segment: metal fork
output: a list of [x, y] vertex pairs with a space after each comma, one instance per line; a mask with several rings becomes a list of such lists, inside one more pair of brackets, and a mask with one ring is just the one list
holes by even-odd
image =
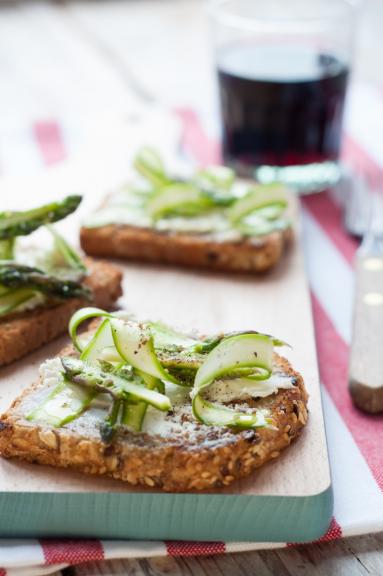
[[363, 240], [356, 254], [353, 332], [351, 346], [349, 370], [349, 388], [354, 404], [367, 412], [375, 413], [383, 411], [383, 212], [382, 201], [377, 191], [372, 189], [368, 182], [359, 177], [351, 186], [348, 200], [345, 205], [345, 223], [354, 235], [363, 235]]
[[[354, 171], [350, 168], [344, 168], [343, 176], [339, 184], [337, 193], [344, 205], [344, 226], [349, 234], [358, 238], [363, 238], [370, 229], [373, 222], [372, 217], [371, 186], [366, 177], [362, 176]], [[383, 230], [383, 211], [379, 211], [374, 215], [377, 219], [374, 223], [374, 228]]]

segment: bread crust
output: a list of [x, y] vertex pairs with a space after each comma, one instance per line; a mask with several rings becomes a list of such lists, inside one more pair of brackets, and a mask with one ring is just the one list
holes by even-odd
[[119, 432], [111, 445], [107, 445], [101, 441], [99, 430], [86, 412], [75, 421], [59, 429], [43, 424], [26, 420], [25, 407], [29, 399], [41, 392], [42, 382], [37, 383], [25, 390], [13, 403], [9, 410], [0, 417], [0, 454], [7, 458], [17, 458], [41, 464], [74, 469], [90, 474], [109, 476], [135, 485], [153, 489], [175, 492], [185, 492], [199, 490], [213, 490], [229, 485], [236, 480], [247, 476], [257, 468], [280, 456], [281, 451], [288, 446], [300, 433], [307, 421], [307, 394], [302, 377], [294, 370], [286, 359], [275, 354], [274, 362], [278, 370], [295, 378], [295, 386], [290, 389], [282, 389], [267, 398], [246, 401], [251, 408], [266, 408], [270, 411], [274, 427], [236, 432], [228, 428], [205, 426], [193, 420], [191, 434], [190, 425], [186, 431], [169, 437], [131, 432], [125, 429]]
[[[70, 299], [62, 303], [46, 308], [39, 308], [15, 314], [0, 321], [0, 366], [7, 365], [46, 344], [67, 331], [68, 323], [73, 313], [78, 309], [90, 303], [80, 299]], [[122, 273], [117, 267], [106, 262], [89, 260], [87, 262], [89, 273], [83, 283], [92, 290], [93, 296], [92, 304], [102, 308], [111, 308], [116, 300], [122, 295], [121, 283], [122, 279]]]
[[284, 251], [292, 241], [293, 235], [291, 228], [281, 231], [277, 231], [258, 239], [245, 239], [238, 241], [217, 241], [211, 236], [186, 233], [160, 232], [150, 229], [124, 225], [108, 225], [103, 227], [91, 228], [81, 227], [80, 240], [82, 248], [89, 256], [114, 257], [137, 261], [171, 264], [188, 267], [203, 268], [220, 271], [258, 273], [265, 272], [275, 266], [281, 258]]

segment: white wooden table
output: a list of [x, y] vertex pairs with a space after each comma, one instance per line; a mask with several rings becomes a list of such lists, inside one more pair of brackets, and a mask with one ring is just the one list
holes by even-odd
[[[102, 2], [36, 2], [6, 3], [0, 10], [0, 157], [6, 158], [10, 143], [20, 147], [20, 162], [7, 162], [9, 174], [32, 173], [37, 170], [35, 163], [23, 162], [23, 145], [17, 140], [22, 126], [36, 118], [65, 118], [67, 131], [64, 136], [74, 150], [81, 150], [95, 121], [106, 123], [140, 102], [154, 102], [169, 106], [190, 106], [198, 109], [207, 123], [213, 125], [215, 121], [215, 94], [208, 40], [207, 23], [201, 0], [109, 0]], [[232, 576], [251, 574], [263, 576], [332, 576], [383, 575], [383, 534], [378, 534], [334, 542], [291, 549], [235, 554], [205, 558], [165, 558], [97, 563], [62, 570], [62, 576], [119, 575], [195, 574], [200, 576], [228, 574]], [[382, 32], [383, 0], [370, 0], [362, 22], [355, 71], [355, 78], [382, 83], [383, 36]]]

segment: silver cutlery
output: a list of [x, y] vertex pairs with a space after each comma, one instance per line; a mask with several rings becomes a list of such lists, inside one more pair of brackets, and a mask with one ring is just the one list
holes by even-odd
[[354, 404], [362, 410], [372, 413], [383, 412], [383, 211], [382, 200], [377, 191], [371, 189], [367, 181], [358, 177], [350, 189], [349, 197], [345, 204], [345, 221], [347, 228], [355, 235], [363, 235], [363, 240], [356, 254], [355, 271], [355, 286], [353, 328], [349, 368], [349, 388]]

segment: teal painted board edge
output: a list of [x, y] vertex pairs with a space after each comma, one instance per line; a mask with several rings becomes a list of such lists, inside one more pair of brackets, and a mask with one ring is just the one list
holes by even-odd
[[333, 509], [333, 496], [331, 485], [324, 492], [306, 497], [199, 494], [119, 493], [23, 493], [0, 492], [0, 537], [84, 537], [151, 540], [173, 539], [177, 540], [289, 542], [308, 542], [320, 538], [327, 530], [331, 521]]

